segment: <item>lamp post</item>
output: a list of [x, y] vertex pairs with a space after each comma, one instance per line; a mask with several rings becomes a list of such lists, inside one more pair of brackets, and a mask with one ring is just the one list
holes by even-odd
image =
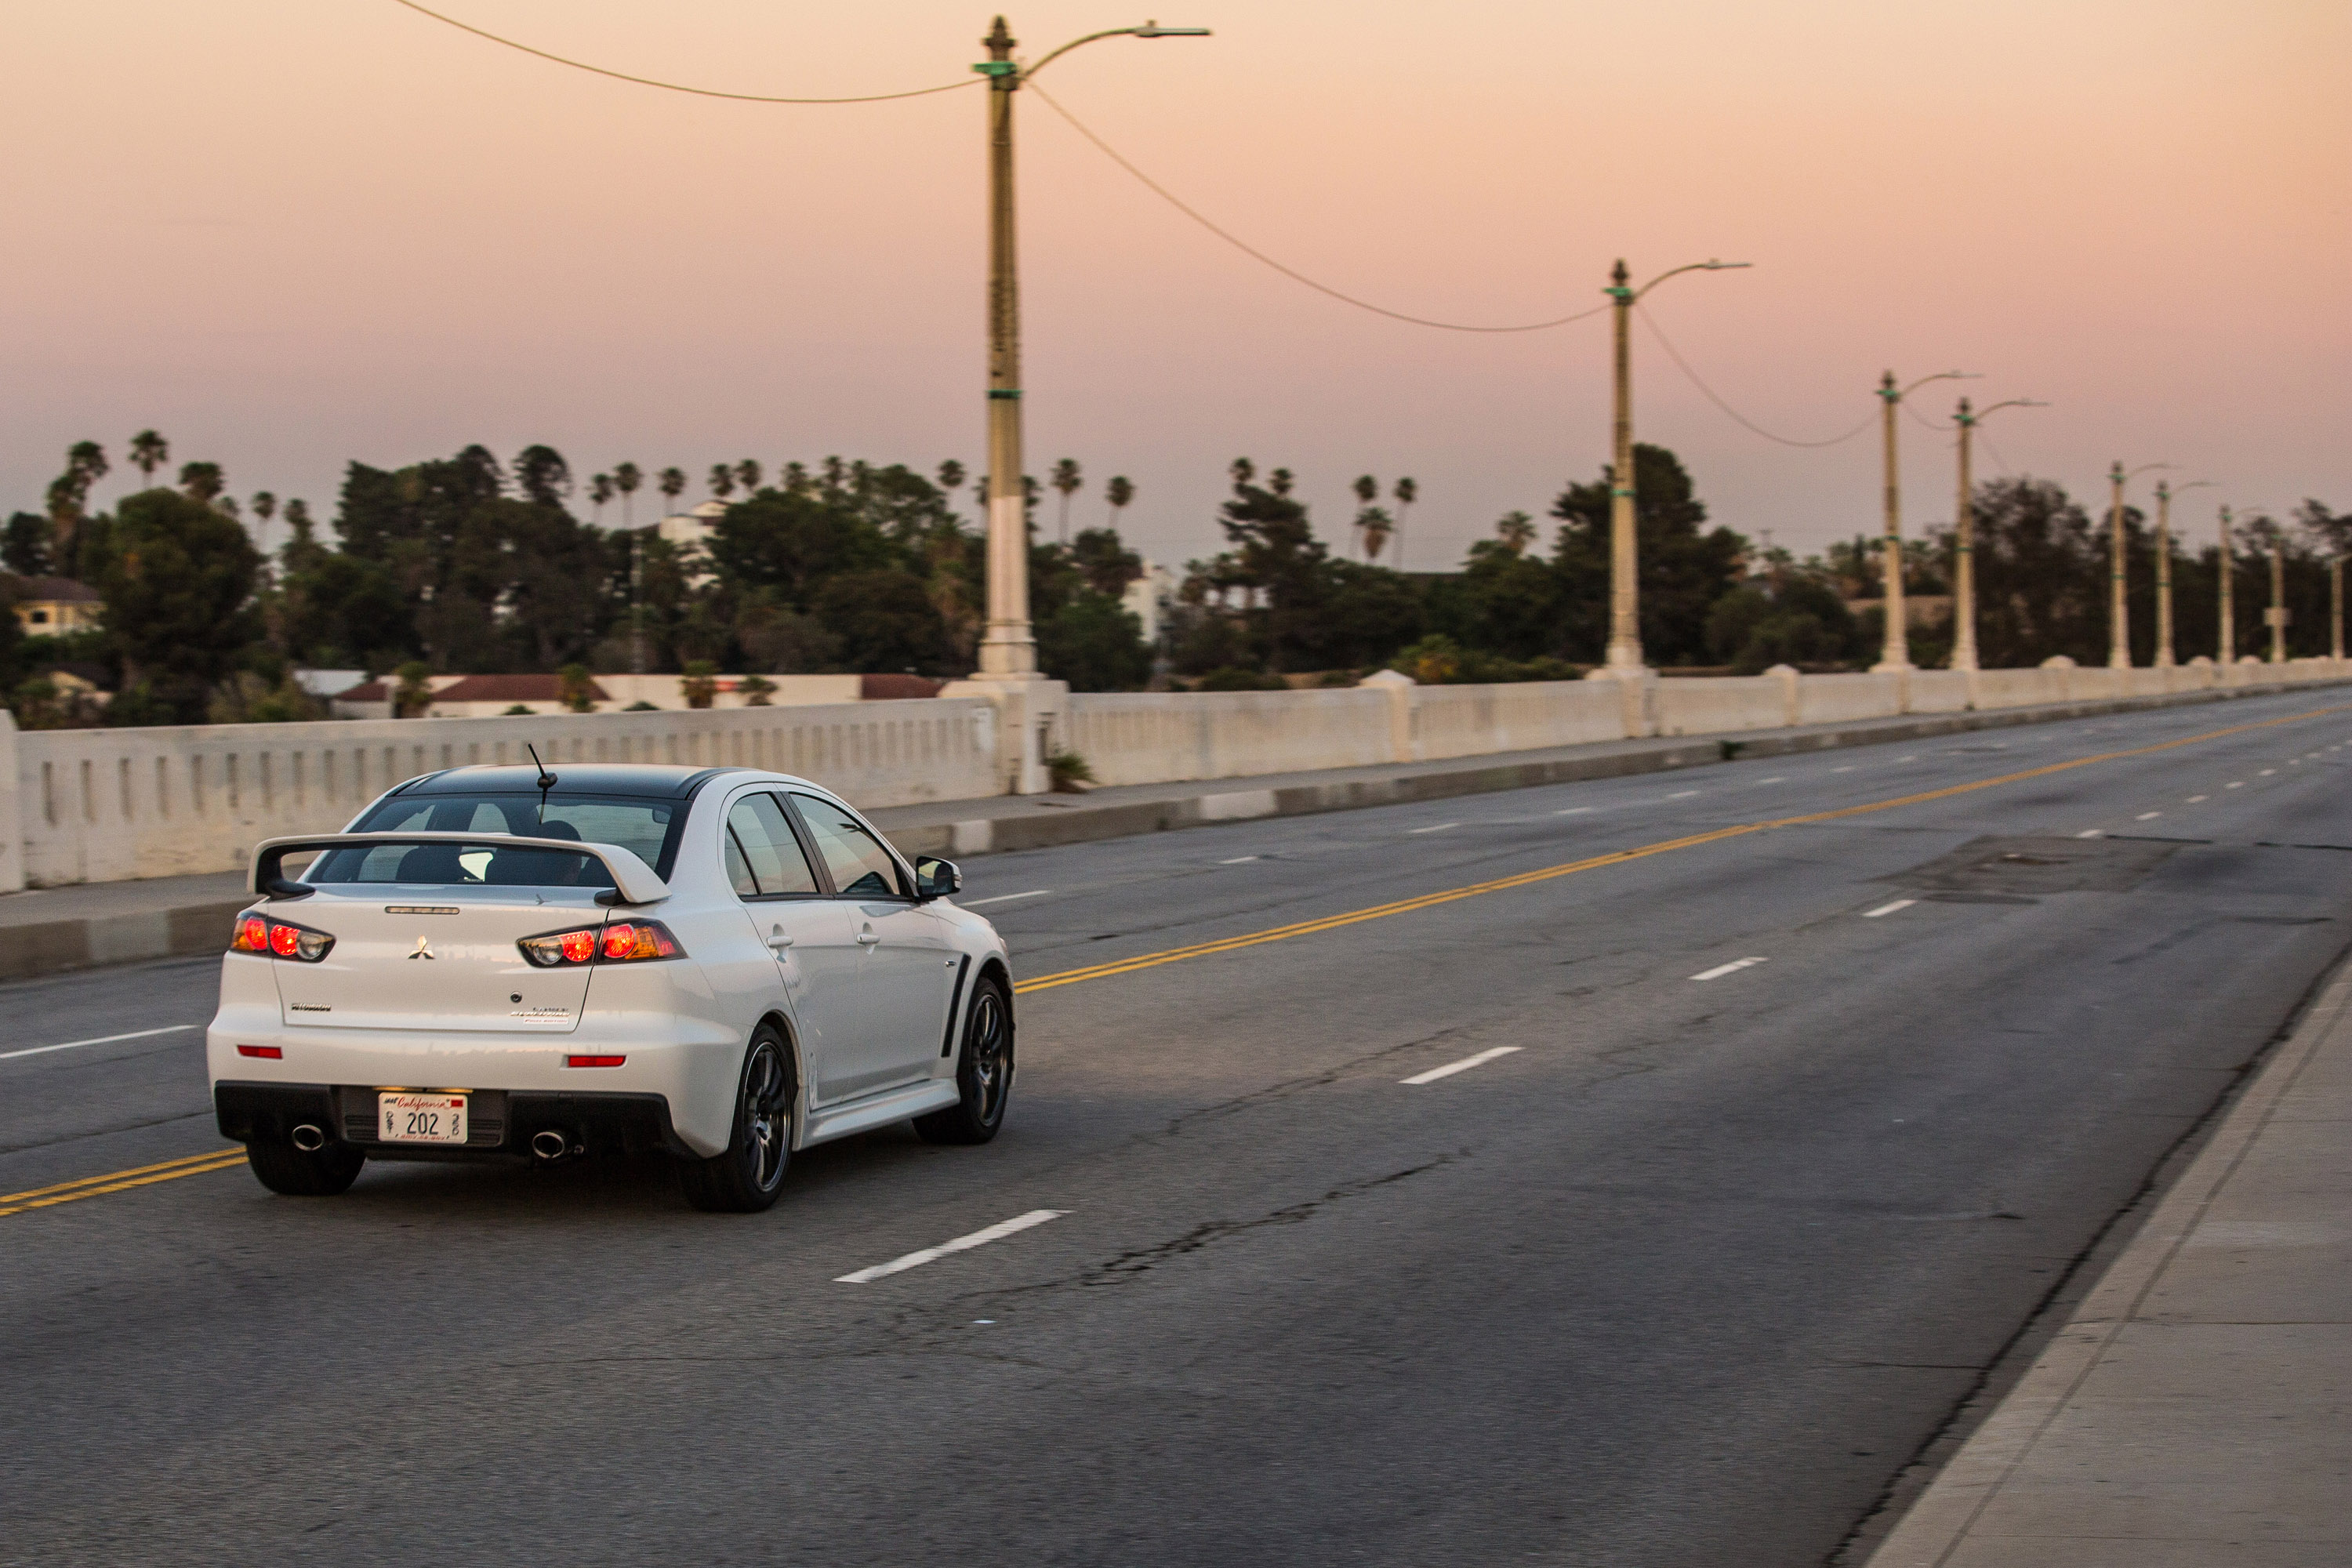
[[979, 679], [1019, 682], [1037, 679], [1034, 633], [1030, 616], [1022, 420], [1013, 118], [1013, 96], [1023, 81], [1058, 57], [1082, 45], [1111, 37], [1206, 37], [1206, 28], [1162, 27], [1154, 23], [1094, 33], [1066, 43], [1030, 66], [1011, 58], [1015, 42], [1001, 15], [983, 41], [990, 58], [973, 68], [990, 78], [988, 118], [989, 155], [988, 421], [987, 624], [980, 649]]
[[2331, 615], [2331, 659], [2341, 662], [2344, 658], [2344, 598], [2343, 559], [2339, 555], [2330, 563]]
[[[2157, 668], [2169, 668], [2175, 666], [2171, 564], [2172, 552], [2168, 517], [2169, 501], [2174, 492], [2166, 480], [2159, 479], [2157, 489], [2158, 510], [2156, 537], [2158, 642], [2154, 663]], [[2210, 488], [2211, 481], [2194, 481], [2179, 488], [2184, 490], [2197, 488]]]
[[2010, 399], [1975, 412], [1965, 395], [1959, 401], [1954, 421], [1958, 429], [1958, 489], [1956, 509], [1954, 583], [1955, 642], [1951, 658], [1952, 669], [1972, 671], [1979, 669], [1973, 579], [1973, 513], [1971, 453], [1972, 432], [1975, 425], [2000, 409], [2011, 406], [2047, 406], [2042, 403], [2026, 399]]
[[2218, 637], [2218, 663], [2225, 668], [2234, 663], [2233, 586], [2234, 572], [2231, 532], [2232, 513], [2231, 506], [2223, 505], [2219, 510]]
[[2288, 617], [2284, 596], [2284, 534], [2274, 533], [2271, 542], [2271, 606], [2266, 616], [2271, 631], [2270, 663], [2280, 664], [2286, 662], [2285, 632]]
[[2127, 471], [2118, 459], [2111, 467], [2111, 644], [2109, 668], [2125, 669], [2131, 668], [2126, 597], [2126, 561], [2124, 522], [2124, 493], [2128, 479], [2143, 472], [2171, 467], [2166, 463], [2147, 464]]
[[1611, 286], [1604, 290], [1612, 300], [1614, 405], [1612, 473], [1611, 556], [1611, 633], [1606, 653], [1605, 674], [1633, 679], [1645, 673], [1638, 618], [1638, 558], [1631, 403], [1630, 312], [1635, 303], [1666, 279], [1691, 270], [1737, 269], [1753, 265], [1712, 259], [1672, 268], [1636, 290], [1628, 287], [1630, 275], [1623, 258], [1618, 258], [1611, 275]]
[[1881, 661], [1874, 668], [1876, 672], [1901, 672], [1912, 668], [1907, 655], [1907, 626], [1904, 600], [1897, 451], [1896, 409], [1905, 395], [1916, 387], [1936, 380], [1969, 378], [1969, 374], [1954, 371], [1934, 374], [1900, 389], [1891, 369], [1885, 374], [1877, 394], [1883, 400], [1884, 513], [1883, 577], [1885, 584], [1885, 631]]

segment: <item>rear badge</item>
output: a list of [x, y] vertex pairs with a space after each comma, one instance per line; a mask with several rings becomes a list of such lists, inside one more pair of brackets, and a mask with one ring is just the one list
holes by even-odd
[[517, 1009], [509, 1016], [528, 1020], [552, 1020], [570, 1016], [570, 1009], [559, 1006], [533, 1006]]
[[405, 956], [411, 960], [420, 959], [436, 960], [436, 955], [431, 950], [428, 939], [421, 934], [416, 940], [416, 949]]
[[329, 1005], [305, 1005], [295, 1004], [290, 1005], [290, 1010], [320, 1013], [330, 1012], [333, 1009]]

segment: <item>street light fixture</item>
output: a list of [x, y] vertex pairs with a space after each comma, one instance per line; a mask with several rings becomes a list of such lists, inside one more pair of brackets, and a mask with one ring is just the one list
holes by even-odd
[[2009, 399], [1979, 411], [1972, 411], [1969, 398], [1960, 398], [1954, 420], [1958, 429], [1958, 490], [1956, 511], [1954, 584], [1955, 639], [1950, 668], [1973, 672], [1979, 668], [1973, 574], [1973, 517], [1971, 446], [1974, 426], [1995, 412], [2010, 406], [2042, 407], [2049, 405], [2032, 399]]
[[2171, 563], [2172, 550], [2168, 517], [2169, 500], [2174, 494], [2196, 488], [2212, 488], [2213, 481], [2194, 481], [2175, 490], [2162, 479], [2157, 488], [2158, 508], [2156, 537], [2158, 642], [2154, 663], [2158, 668], [2169, 668], [2175, 666]]
[[2226, 668], [2235, 660], [2234, 623], [2234, 560], [2231, 530], [2233, 509], [2226, 504], [2219, 508], [2218, 521], [2219, 551], [2218, 613], [2219, 624], [2217, 652], [2220, 664]]
[[1883, 562], [1885, 625], [1881, 662], [1874, 668], [1875, 672], [1903, 672], [1913, 668], [1907, 656], [1907, 622], [1904, 600], [1897, 452], [1896, 410], [1903, 398], [1918, 386], [1943, 379], [1974, 379], [1977, 374], [1955, 370], [1928, 375], [1899, 389], [1895, 373], [1887, 370], [1876, 393], [1883, 400], [1884, 489], [1884, 526]]
[[1745, 268], [1753, 264], [1711, 259], [1668, 269], [1637, 289], [1627, 287], [1630, 275], [1622, 258], [1613, 267], [1611, 285], [1604, 291], [1612, 300], [1614, 395], [1611, 531], [1611, 632], [1604, 671], [1610, 678], [1636, 678], [1646, 674], [1638, 623], [1638, 559], [1631, 404], [1630, 316], [1633, 306], [1665, 279], [1688, 271]]
[[2126, 471], [2119, 459], [2111, 467], [2111, 645], [2109, 668], [2118, 669], [2131, 668], [2126, 598], [2126, 563], [2124, 523], [2124, 492], [2128, 479], [2141, 473], [2173, 467], [2168, 463], [2147, 464]]
[[972, 68], [990, 78], [988, 125], [990, 152], [988, 426], [987, 626], [980, 648], [979, 679], [1016, 683], [1037, 679], [1034, 640], [1030, 615], [1022, 420], [1012, 97], [1023, 81], [1070, 50], [1100, 39], [1122, 36], [1147, 38], [1212, 36], [1208, 28], [1162, 27], [1155, 22], [1089, 34], [1064, 44], [1030, 66], [1015, 61], [1011, 53], [1016, 43], [1001, 15], [982, 41], [990, 56]]

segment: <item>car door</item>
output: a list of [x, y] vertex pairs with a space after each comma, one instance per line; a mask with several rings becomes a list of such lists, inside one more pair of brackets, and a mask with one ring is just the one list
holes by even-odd
[[849, 910], [826, 895], [777, 795], [756, 790], [738, 797], [729, 807], [720, 847], [727, 872], [754, 933], [773, 956], [771, 982], [780, 984], [789, 999], [811, 1085], [812, 1104], [842, 1097], [845, 1079], [853, 1076], [861, 1052], [856, 1038], [863, 1023], [856, 994], [865, 979], [864, 949], [854, 941]]
[[915, 900], [911, 885], [894, 856], [860, 820], [839, 803], [795, 790], [789, 798], [827, 877], [835, 900], [851, 921], [851, 941], [866, 950], [858, 997], [860, 1068], [854, 1093], [881, 1089], [932, 1076], [940, 1060], [954, 957], [944, 924]]

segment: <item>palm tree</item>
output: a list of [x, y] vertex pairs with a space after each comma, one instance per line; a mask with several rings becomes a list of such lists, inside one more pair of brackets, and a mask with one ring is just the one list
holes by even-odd
[[1402, 537], [1406, 517], [1410, 508], [1417, 499], [1417, 482], [1409, 476], [1397, 479], [1392, 494], [1398, 508], [1395, 527], [1397, 541], [1396, 570], [1403, 570], [1404, 542]]
[[220, 496], [225, 489], [225, 478], [220, 464], [198, 461], [184, 465], [180, 471], [180, 482], [184, 491], [191, 498], [206, 503]]
[[1234, 460], [1229, 468], [1229, 472], [1236, 489], [1249, 485], [1255, 477], [1255, 465], [1247, 457], [1242, 457]]
[[1538, 531], [1534, 521], [1528, 512], [1515, 510], [1504, 515], [1496, 525], [1496, 536], [1514, 556], [1523, 556]]
[[624, 508], [625, 528], [633, 528], [633, 497], [643, 482], [643, 471], [633, 462], [625, 461], [615, 466], [612, 476], [614, 486], [620, 495]]
[[265, 556], [268, 553], [266, 542], [268, 523], [277, 511], [278, 500], [273, 492], [263, 490], [255, 493], [251, 500], [252, 510], [257, 521], [256, 531], [256, 548]]
[[129, 447], [131, 459], [150, 483], [154, 470], [165, 463], [169, 457], [169, 443], [154, 430], [151, 428], [140, 432], [131, 438]]
[[715, 497], [722, 502], [726, 501], [735, 489], [735, 480], [733, 469], [724, 462], [713, 465], [708, 476], [707, 481]]
[[762, 477], [761, 465], [754, 459], [740, 460], [736, 467], [736, 477], [748, 498], [759, 489]]
[[1066, 546], [1068, 541], [1068, 512], [1071, 498], [1082, 486], [1081, 466], [1074, 459], [1066, 458], [1056, 461], [1049, 476], [1049, 483], [1060, 497], [1058, 531], [1060, 542]]
[[1378, 507], [1367, 507], [1360, 512], [1355, 525], [1364, 540], [1368, 560], [1377, 562], [1384, 545], [1394, 531], [1395, 524], [1388, 512]]
[[1277, 468], [1270, 471], [1267, 489], [1276, 497], [1287, 497], [1296, 484], [1292, 472], [1286, 468]]
[[1106, 489], [1106, 496], [1109, 508], [1109, 525], [1115, 531], [1121, 513], [1132, 501], [1136, 493], [1136, 486], [1125, 476], [1114, 476], [1108, 482]]
[[594, 510], [593, 521], [600, 527], [602, 507], [612, 500], [616, 490], [612, 475], [605, 473], [599, 473], [592, 477], [589, 494]]
[[806, 466], [798, 460], [788, 460], [780, 471], [780, 482], [782, 489], [793, 495], [806, 495], [814, 487]]
[[959, 460], [950, 459], [940, 463], [937, 470], [938, 481], [942, 490], [951, 497], [962, 485], [966, 478], [966, 468]]
[[669, 507], [675, 509], [677, 498], [688, 486], [688, 479], [682, 468], [673, 466], [664, 468], [658, 477], [657, 487]]
[[838, 456], [827, 456], [821, 464], [822, 487], [829, 497], [838, 497], [847, 486], [847, 467]]
[[1359, 518], [1356, 530], [1360, 543], [1362, 512], [1377, 500], [1380, 491], [1379, 482], [1374, 476], [1366, 473], [1354, 480], [1351, 487], [1359, 503]]

